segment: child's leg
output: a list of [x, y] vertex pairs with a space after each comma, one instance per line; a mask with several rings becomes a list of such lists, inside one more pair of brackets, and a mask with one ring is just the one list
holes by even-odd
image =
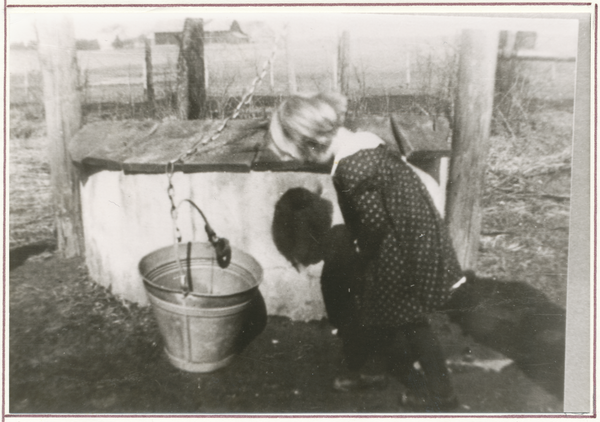
[[342, 348], [344, 363], [345, 367], [351, 372], [356, 373], [365, 365], [369, 357], [369, 343], [365, 336], [358, 327], [340, 327], [340, 334], [343, 343]]
[[412, 349], [410, 345], [404, 329], [400, 329], [397, 334], [394, 340], [389, 367], [390, 373], [395, 377], [407, 388], [411, 391], [421, 396], [427, 396], [427, 388], [424, 375], [422, 371], [417, 369], [414, 364], [418, 361], [418, 357]]
[[346, 372], [343, 377], [339, 377], [335, 380], [334, 388], [344, 391], [362, 388], [384, 388], [387, 383], [381, 363], [385, 359], [389, 357], [390, 346], [393, 332], [387, 330], [367, 329], [362, 329], [355, 325], [351, 329], [347, 326], [340, 328], [340, 332], [343, 342], [343, 348], [344, 364], [346, 368]]
[[428, 323], [426, 321], [405, 325], [402, 330], [414, 355], [420, 364], [424, 374], [428, 395], [426, 406], [428, 411], [438, 411], [449, 410], [457, 405], [453, 387], [450, 380], [449, 373], [447, 369], [441, 347], [434, 333]]

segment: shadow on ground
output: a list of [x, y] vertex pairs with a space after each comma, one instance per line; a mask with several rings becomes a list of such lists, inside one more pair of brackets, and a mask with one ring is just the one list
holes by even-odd
[[[116, 299], [110, 292], [89, 280], [83, 261], [79, 259], [63, 260], [47, 253], [30, 259], [10, 271], [9, 385], [9, 413], [14, 414], [84, 413], [89, 414], [131, 413], [165, 414], [184, 413], [238, 413], [245, 414], [268, 413], [406, 413], [397, 402], [403, 387], [393, 379], [385, 390], [339, 393], [332, 390], [332, 381], [340, 369], [340, 342], [326, 321], [310, 322], [294, 322], [284, 317], [270, 317], [265, 329], [231, 365], [214, 373], [197, 374], [181, 371], [171, 366], [163, 352], [163, 343], [150, 309]], [[553, 413], [562, 411], [562, 402], [525, 376], [521, 370], [502, 355], [476, 343], [444, 316], [436, 316], [434, 324], [447, 355], [457, 393], [461, 402], [460, 413]]]

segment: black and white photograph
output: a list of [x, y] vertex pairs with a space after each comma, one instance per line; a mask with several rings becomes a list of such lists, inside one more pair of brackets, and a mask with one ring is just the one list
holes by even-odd
[[595, 415], [594, 271], [590, 260], [595, 241], [591, 119], [594, 8], [589, 2], [566, 6], [510, 8], [375, 6], [170, 6], [5, 6], [5, 216], [3, 417], [69, 416], [332, 416]]

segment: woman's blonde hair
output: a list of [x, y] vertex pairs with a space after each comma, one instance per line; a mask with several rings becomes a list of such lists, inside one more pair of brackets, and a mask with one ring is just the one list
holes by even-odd
[[[296, 95], [289, 98], [282, 103], [277, 111], [277, 116], [284, 134], [288, 141], [294, 145], [305, 160], [310, 160], [319, 149], [328, 147], [332, 136], [343, 123], [347, 108], [347, 100], [343, 95], [334, 93], [319, 93], [311, 95]], [[324, 145], [323, 137], [328, 140]]]

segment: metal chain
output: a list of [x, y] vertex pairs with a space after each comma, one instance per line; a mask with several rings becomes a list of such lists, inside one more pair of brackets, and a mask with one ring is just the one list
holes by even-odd
[[167, 193], [171, 204], [170, 215], [171, 213], [173, 236], [173, 251], [175, 260], [177, 265], [180, 285], [185, 298], [189, 292], [187, 281], [179, 255], [179, 243], [181, 242], [182, 236], [177, 224], [177, 207], [175, 204], [174, 195], [175, 193], [172, 181], [175, 166], [173, 162], [169, 162], [166, 167], [166, 171], [168, 179], [168, 184]]
[[256, 90], [260, 85], [276, 55], [280, 41], [287, 32], [287, 24], [281, 33], [279, 33], [274, 43], [274, 47], [269, 57], [265, 62], [261, 71], [253, 80], [248, 90], [244, 95], [230, 116], [226, 117], [221, 123], [220, 125], [210, 137], [201, 139], [197, 142], [189, 149], [180, 156], [170, 162], [171, 163], [182, 163], [186, 159], [198, 152], [199, 146], [204, 145], [217, 139], [226, 127], [229, 121], [238, 117], [243, 107], [251, 102]]
[[181, 242], [181, 233], [176, 223], [178, 217], [177, 212], [177, 208], [174, 197], [175, 195], [175, 191], [172, 180], [174, 173], [175, 163], [169, 162], [166, 167], [166, 172], [168, 180], [168, 185], [167, 192], [168, 196], [171, 206], [170, 212], [172, 220], [175, 222], [173, 225], [174, 230], [173, 234], [177, 244], [178, 243]]
[[185, 276], [181, 267], [178, 250], [178, 243], [180, 243], [182, 238], [181, 233], [177, 225], [177, 207], [175, 204], [175, 190], [172, 181], [175, 170], [175, 164], [184, 162], [184, 160], [197, 153], [198, 149], [200, 145], [205, 145], [209, 142], [215, 141], [221, 134], [230, 120], [237, 118], [244, 105], [249, 104], [257, 88], [264, 78], [277, 53], [279, 43], [287, 31], [287, 24], [278, 35], [274, 43], [274, 47], [272, 52], [268, 59], [264, 64], [261, 73], [255, 77], [250, 87], [230, 116], [224, 119], [214, 133], [209, 138], [202, 138], [189, 149], [178, 157], [168, 162], [166, 166], [166, 172], [168, 179], [168, 185], [167, 192], [171, 207], [170, 211], [173, 227], [174, 250], [179, 269], [182, 285], [185, 285]]

